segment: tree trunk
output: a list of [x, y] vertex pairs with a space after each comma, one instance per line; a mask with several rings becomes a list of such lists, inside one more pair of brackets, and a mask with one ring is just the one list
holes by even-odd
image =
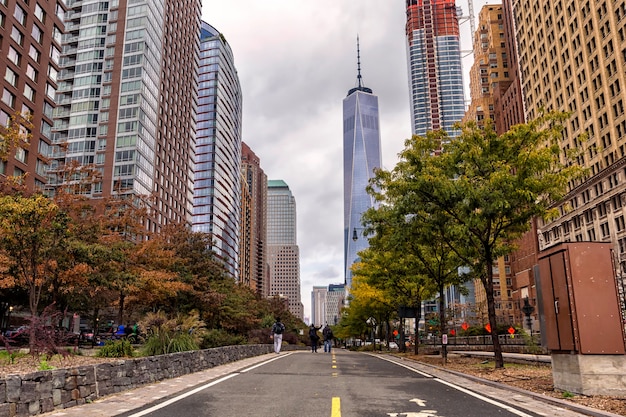
[[486, 272], [486, 276], [482, 283], [485, 288], [487, 303], [489, 323], [491, 327], [491, 333], [494, 352], [495, 368], [503, 368], [504, 366], [502, 351], [497, 332], [497, 321], [496, 317], [494, 293], [493, 280], [493, 272], [492, 268], [493, 260], [489, 259], [492, 257], [487, 256]]
[[443, 338], [447, 331], [446, 329], [445, 308], [445, 301], [444, 286], [440, 284], [439, 289], [439, 318], [440, 336], [442, 340], [442, 361], [444, 366], [447, 362], [447, 346], [445, 346], [443, 342]]
[[120, 291], [119, 298], [119, 308], [118, 321], [118, 325], [124, 324], [123, 320], [124, 314], [124, 310], [125, 296], [124, 291]]
[[419, 344], [420, 340], [419, 335], [419, 322], [421, 319], [421, 297], [418, 295], [416, 302], [415, 327], [415, 333], [414, 354], [418, 356], [419, 348]]

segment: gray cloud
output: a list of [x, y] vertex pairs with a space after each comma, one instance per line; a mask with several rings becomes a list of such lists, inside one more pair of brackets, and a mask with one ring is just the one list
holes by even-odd
[[[220, 0], [203, 0], [203, 19], [222, 32], [233, 50], [244, 96], [243, 139], [261, 159], [261, 164], [270, 179], [283, 179], [290, 187], [296, 199], [301, 266], [302, 300], [305, 306], [305, 317], [310, 314], [310, 295], [312, 286], [343, 282], [343, 208], [342, 101], [357, 81], [356, 36], [360, 37], [363, 81], [379, 98], [383, 166], [388, 170], [394, 167], [405, 140], [410, 136], [409, 101], [405, 44], [405, 2], [401, 0], [318, 0], [314, 1], [292, 0], [241, 0], [233, 3]], [[476, 13], [486, 1], [475, 1]]]

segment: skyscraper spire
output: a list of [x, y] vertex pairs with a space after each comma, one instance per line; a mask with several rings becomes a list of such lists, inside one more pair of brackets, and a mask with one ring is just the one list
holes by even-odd
[[358, 76], [357, 74], [358, 88], [362, 88], [362, 80], [361, 71], [360, 54], [360, 50], [359, 37], [357, 34], [357, 60]]
[[373, 93], [371, 89], [364, 86], [362, 82], [361, 68], [360, 55], [360, 44], [359, 37], [357, 34], [357, 86], [349, 90], [348, 96], [352, 94], [356, 91], [360, 91], [368, 93]]

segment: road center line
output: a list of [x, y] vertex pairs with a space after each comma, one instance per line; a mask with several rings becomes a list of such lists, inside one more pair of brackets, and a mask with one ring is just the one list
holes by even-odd
[[341, 417], [340, 397], [332, 397], [332, 402], [331, 417]]

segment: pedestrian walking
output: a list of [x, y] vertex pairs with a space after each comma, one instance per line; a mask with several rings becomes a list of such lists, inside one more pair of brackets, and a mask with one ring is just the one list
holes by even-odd
[[332, 344], [334, 337], [332, 330], [328, 324], [327, 322], [322, 332], [324, 340], [324, 350], [325, 354], [326, 352], [330, 353], [331, 351]]
[[317, 327], [316, 328], [314, 324], [311, 324], [309, 330], [309, 335], [311, 342], [311, 348], [312, 353], [317, 353], [318, 341], [319, 343], [320, 338], [316, 331], [321, 330], [322, 326]]
[[285, 329], [285, 325], [281, 322], [280, 317], [276, 317], [275, 322], [272, 327], [272, 333], [271, 337], [273, 338], [274, 346], [274, 350], [276, 354], [280, 353], [282, 345], [282, 340]]

